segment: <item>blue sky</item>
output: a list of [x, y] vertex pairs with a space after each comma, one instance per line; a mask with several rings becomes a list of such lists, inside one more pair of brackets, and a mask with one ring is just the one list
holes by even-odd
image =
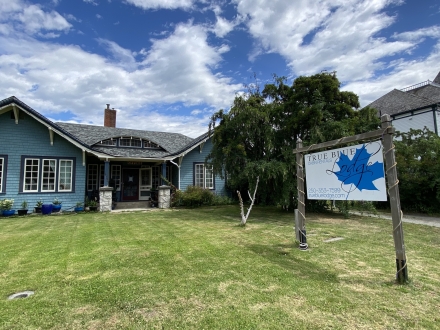
[[212, 113], [220, 109], [229, 109], [236, 94], [244, 90], [243, 86], [254, 82], [254, 74], [261, 85], [272, 81], [273, 74], [288, 77], [289, 84], [296, 76], [316, 74], [323, 70], [336, 71], [343, 88], [359, 95], [363, 107], [394, 88], [401, 88], [434, 78], [440, 70], [440, 0], [234, 0], [230, 1], [184, 0], [48, 0], [39, 1], [0, 0], [0, 100], [13, 95], [52, 120], [103, 125], [103, 111], [107, 104], [118, 110], [117, 127], [176, 132], [195, 137], [206, 131]]

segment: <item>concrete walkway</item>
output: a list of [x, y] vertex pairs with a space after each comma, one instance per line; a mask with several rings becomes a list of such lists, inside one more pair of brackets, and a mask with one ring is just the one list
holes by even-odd
[[[403, 212], [403, 222], [418, 224], [419, 224], [436, 227], [440, 227], [440, 218], [436, 217], [432, 217], [423, 215], [407, 215]], [[359, 215], [359, 216], [379, 218], [391, 220], [392, 219], [391, 214], [381, 213], [374, 214], [366, 212], [361, 213], [361, 212], [354, 211], [350, 211], [351, 214]]]

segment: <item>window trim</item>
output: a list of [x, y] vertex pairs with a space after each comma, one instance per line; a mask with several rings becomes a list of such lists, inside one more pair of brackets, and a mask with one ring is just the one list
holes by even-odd
[[[55, 192], [56, 190], [57, 182], [57, 178], [58, 172], [57, 174], [58, 164], [57, 159], [52, 159], [44, 158], [42, 159], [41, 170], [40, 191], [43, 192]], [[43, 190], [44, 178], [44, 162], [47, 161], [55, 161], [55, 173], [53, 185], [54, 186], [53, 190]]]
[[[73, 191], [74, 181], [74, 175], [73, 177], [74, 169], [74, 163], [72, 159], [68, 159], [62, 158], [58, 160], [58, 171], [57, 190], [59, 192], [71, 192]], [[70, 177], [70, 189], [60, 189], [61, 181], [61, 164], [63, 161], [66, 162], [70, 162], [71, 166]]]
[[202, 166], [203, 170], [203, 189], [214, 190], [215, 190], [215, 177], [213, 172], [212, 171], [212, 166], [211, 169], [212, 181], [212, 185], [211, 187], [207, 187], [206, 184], [206, 167], [207, 167], [204, 162], [194, 162], [193, 165], [193, 185], [196, 186], [196, 170], [197, 166]]
[[[31, 193], [40, 192], [41, 187], [40, 186], [41, 165], [41, 158], [35, 157], [25, 157], [23, 160], [23, 167], [21, 172], [22, 178], [22, 183], [21, 188], [22, 192], [27, 193]], [[26, 167], [29, 166], [25, 163], [29, 160], [33, 161], [36, 160], [37, 162], [37, 175], [36, 177], [37, 181], [35, 185], [36, 185], [36, 189], [34, 190], [27, 190], [25, 189], [26, 185], [26, 177], [27, 179], [26, 172], [27, 174]], [[31, 166], [35, 166], [33, 163]], [[30, 185], [33, 186], [32, 182]], [[31, 175], [31, 179], [33, 178]]]
[[8, 159], [8, 155], [0, 155], [0, 157], [2, 160], [2, 169], [0, 173], [0, 194], [6, 194], [6, 187], [7, 169]]
[[[114, 180], [115, 181], [115, 185], [116, 191], [120, 191], [121, 189], [121, 176], [122, 170], [121, 165], [111, 165], [110, 172], [110, 178]], [[118, 179], [114, 179], [113, 175], [115, 174], [114, 170], [115, 168], [119, 168], [118, 173], [119, 173], [119, 177]]]
[[[76, 168], [76, 157], [62, 157], [44, 156], [22, 155], [21, 160], [19, 193], [31, 194], [40, 193], [70, 193], [75, 192], [75, 188]], [[55, 191], [48, 191], [42, 190], [41, 180], [42, 176], [43, 166], [43, 160], [56, 160], [57, 164], [57, 170], [55, 182]], [[39, 161], [38, 168], [38, 177], [39, 179], [38, 184], [38, 190], [24, 190], [25, 184], [25, 163], [26, 159], [36, 159]], [[66, 160], [71, 161], [72, 166], [71, 177], [71, 190], [59, 190], [59, 165], [61, 160]]]
[[[87, 169], [87, 183], [86, 181], [87, 187], [87, 191], [93, 191], [97, 189], [98, 189], [99, 173], [99, 169], [98, 165], [100, 164], [88, 164]], [[92, 183], [92, 185], [89, 184], [90, 178], [90, 172], [91, 174], [90, 168], [91, 166], [95, 166], [96, 168], [96, 177], [94, 181], [94, 183]], [[93, 189], [89, 189], [90, 185], [92, 188]]]

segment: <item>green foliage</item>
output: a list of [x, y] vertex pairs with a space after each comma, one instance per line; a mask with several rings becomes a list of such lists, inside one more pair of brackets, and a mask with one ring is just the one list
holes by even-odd
[[[252, 191], [256, 176], [260, 177], [261, 184], [257, 193], [256, 204], [277, 205], [292, 209], [296, 206], [296, 158], [292, 151], [296, 146], [297, 138], [302, 139], [304, 146], [376, 129], [381, 125], [374, 109], [367, 108], [357, 111], [359, 105], [358, 96], [351, 92], [340, 91], [340, 83], [334, 74], [321, 73], [313, 76], [297, 78], [290, 87], [286, 83], [285, 78], [274, 76], [274, 84], [267, 84], [261, 92], [257, 84], [251, 87], [246, 94], [237, 96], [229, 112], [220, 110], [212, 116], [210, 125], [213, 147], [205, 162], [213, 166], [214, 173], [227, 178], [227, 187], [233, 191], [240, 190], [243, 196], [247, 196], [247, 190]], [[323, 207], [317, 202], [316, 208]]]
[[26, 210], [28, 207], [28, 203], [25, 199], [21, 204], [21, 209]]
[[14, 203], [14, 199], [4, 199], [0, 201], [0, 210], [11, 210]]
[[440, 152], [440, 137], [426, 128], [423, 130], [411, 130], [407, 133], [401, 133], [397, 135], [400, 141], [395, 141], [396, 153], [396, 158], [398, 174], [401, 205], [402, 209], [408, 211], [414, 211], [428, 213], [440, 212], [440, 164], [439, 160]]
[[197, 207], [205, 205], [224, 205], [233, 203], [228, 197], [215, 195], [212, 191], [196, 186], [188, 186], [186, 191], [176, 190], [172, 197], [172, 206], [175, 207], [183, 206], [190, 207]]

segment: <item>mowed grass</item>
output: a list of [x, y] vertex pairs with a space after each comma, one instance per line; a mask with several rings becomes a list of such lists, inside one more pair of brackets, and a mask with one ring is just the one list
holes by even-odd
[[[324, 214], [307, 214], [308, 251], [300, 251], [295, 241], [293, 214], [274, 208], [254, 207], [246, 227], [239, 227], [239, 209], [236, 205], [198, 209], [121, 213], [94, 213], [71, 215], [0, 218], [0, 329], [9, 329], [439, 329], [440, 322], [440, 228], [404, 223], [404, 230], [410, 282], [406, 285], [395, 284], [395, 256], [391, 221], [359, 217], [350, 219]], [[9, 294], [32, 289], [36, 293], [28, 298], [7, 300]], [[324, 242], [333, 237], [344, 237], [340, 241]]]

